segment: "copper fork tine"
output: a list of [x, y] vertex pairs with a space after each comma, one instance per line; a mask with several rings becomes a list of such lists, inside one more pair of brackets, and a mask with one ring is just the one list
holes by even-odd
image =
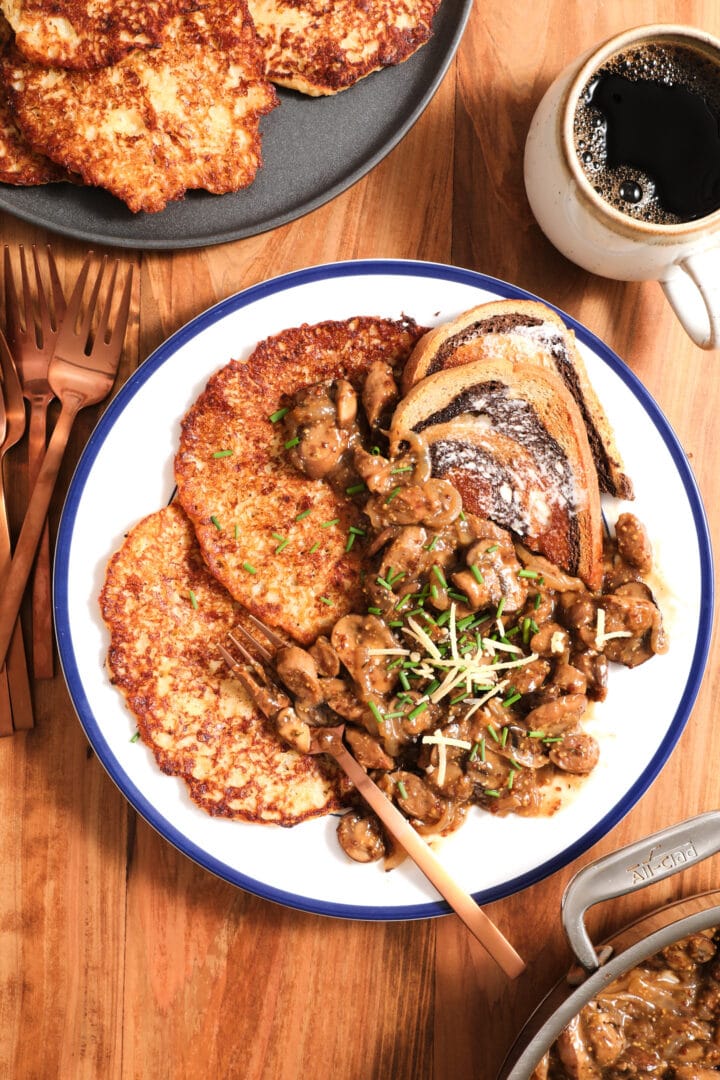
[[116, 298], [117, 264], [114, 268], [100, 315], [99, 332], [92, 333], [92, 318], [99, 304], [100, 288], [108, 258], [103, 259], [92, 288], [90, 300], [84, 309], [83, 297], [91, 262], [91, 252], [85, 261], [68, 304], [49, 370], [49, 381], [61, 403], [61, 409], [34, 487], [8, 575], [0, 576], [0, 665], [4, 662], [13, 623], [18, 613], [72, 426], [79, 410], [102, 400], [112, 389], [120, 359], [130, 311], [133, 267], [128, 267], [113, 325], [110, 330], [110, 314]]
[[[516, 951], [470, 895], [457, 884], [407, 818], [381, 790], [343, 743], [344, 723], [334, 727], [319, 726], [310, 742], [309, 753], [331, 755], [384, 825], [459, 917], [507, 975], [514, 978], [523, 972], [526, 966]], [[273, 720], [273, 703], [276, 711], [291, 702], [277, 673], [273, 672], [277, 682], [267, 676], [250, 652], [231, 633], [228, 637], [246, 662], [241, 665], [224, 645], [218, 645], [219, 651], [229, 668], [246, 689], [259, 709]], [[241, 622], [236, 626], [261, 655], [269, 652]], [[269, 639], [284, 644], [279, 637], [254, 616], [249, 616], [250, 621]], [[262, 686], [249, 671], [248, 667], [261, 674]]]
[[[55, 395], [48, 381], [48, 369], [65, 309], [65, 299], [51, 247], [46, 245], [50, 290], [48, 295], [44, 285], [36, 246], [32, 247], [34, 287], [31, 283], [24, 246], [19, 246], [21, 300], [17, 293], [9, 246], [4, 247], [5, 308], [8, 342], [15, 358], [23, 394], [30, 407], [28, 443], [28, 487], [32, 490], [45, 452], [47, 439], [47, 409]], [[52, 678], [54, 671], [49, 530], [47, 520], [41, 538], [33, 573], [32, 606], [32, 650], [34, 675], [39, 678]]]
[[[19, 441], [25, 429], [25, 408], [12, 357], [4, 337], [0, 332], [0, 365], [3, 424], [2, 440], [0, 444], [0, 580], [9, 566], [11, 554], [11, 541], [3, 481], [3, 467], [6, 452]], [[9, 628], [10, 644], [6, 667], [0, 660], [0, 681], [5, 688], [12, 713], [12, 725], [8, 731], [6, 711], [2, 734], [10, 734], [13, 728], [25, 731], [33, 726], [32, 702], [21, 625], [16, 613]]]

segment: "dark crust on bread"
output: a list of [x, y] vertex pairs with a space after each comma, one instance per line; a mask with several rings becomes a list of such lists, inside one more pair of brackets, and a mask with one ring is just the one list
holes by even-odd
[[[554, 361], [556, 369], [578, 405], [585, 425], [598, 476], [600, 490], [620, 499], [632, 499], [634, 495], [631, 482], [623, 471], [622, 464], [611, 455], [596, 422], [593, 412], [586, 399], [581, 380], [560, 328], [549, 322], [543, 344]], [[444, 340], [437, 349], [425, 373], [429, 375], [464, 362], [461, 354], [455, 355], [462, 347], [487, 335], [496, 334], [511, 334], [519, 328], [542, 327], [544, 320], [539, 316], [511, 309], [470, 323], [460, 331]]]
[[288, 826], [339, 809], [341, 802], [334, 763], [324, 759], [301, 755], [283, 746], [269, 722], [261, 715], [219, 657], [216, 645], [244, 618], [228, 594], [206, 569], [187, 517], [176, 503], [136, 523], [109, 562], [100, 599], [101, 612], [111, 634], [107, 662], [112, 682], [122, 692], [142, 738], [164, 773], [182, 778], [194, 803], [213, 816]]
[[[303, 387], [342, 376], [357, 384], [375, 359], [401, 366], [424, 331], [412, 319], [392, 320], [364, 316], [291, 328], [258, 344], [247, 360], [231, 362], [214, 375], [184, 419], [175, 467], [179, 498], [192, 521], [208, 566], [234, 597], [265, 622], [282, 628], [302, 643], [309, 643], [361, 603], [360, 552], [345, 550], [349, 527], [361, 525], [360, 507], [324, 482], [301, 475], [288, 459], [283, 426], [268, 419]], [[280, 554], [273, 532], [289, 540]], [[219, 449], [233, 450], [231, 455], [215, 460], [212, 455]], [[246, 571], [245, 563], [258, 572]]]

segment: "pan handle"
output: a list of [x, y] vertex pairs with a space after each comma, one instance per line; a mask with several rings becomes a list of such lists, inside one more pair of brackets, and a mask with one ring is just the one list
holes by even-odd
[[720, 851], [720, 811], [711, 811], [665, 829], [590, 863], [578, 872], [567, 885], [562, 902], [562, 921], [567, 938], [580, 964], [588, 971], [598, 970], [601, 963], [585, 927], [584, 917], [588, 908], [602, 901], [627, 894], [664, 879]]

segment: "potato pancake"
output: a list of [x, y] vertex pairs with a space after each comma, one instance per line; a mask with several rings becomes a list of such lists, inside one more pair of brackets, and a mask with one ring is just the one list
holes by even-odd
[[394, 365], [404, 362], [423, 331], [412, 319], [393, 321], [369, 316], [291, 328], [260, 343], [246, 360], [232, 361], [215, 374], [184, 419], [175, 466], [178, 498], [192, 522], [208, 567], [234, 598], [270, 625], [280, 627], [301, 643], [308, 644], [361, 602], [358, 547], [348, 548], [351, 527], [360, 527], [361, 511], [352, 499], [334, 491], [328, 483], [303, 476], [288, 459], [283, 424], [271, 420], [300, 388], [341, 377], [356, 383], [375, 359]]
[[265, 53], [268, 77], [277, 84], [314, 96], [334, 94], [347, 88], [373, 71], [405, 61], [431, 37], [433, 20], [441, 0], [333, 0], [329, 4], [323, 0], [249, 0], [250, 10]]
[[18, 125], [33, 147], [89, 184], [103, 187], [124, 201], [132, 211], [159, 211], [190, 189], [203, 189], [217, 194], [240, 190], [252, 182], [261, 163], [260, 118], [278, 104], [275, 91], [264, 77], [261, 53], [244, 0], [214, 0], [201, 10], [177, 17], [169, 23], [157, 48], [135, 51], [111, 67], [84, 72], [42, 68], [25, 60], [13, 49], [3, 63], [4, 77]]
[[165, 26], [176, 14], [202, 6], [192, 0], [146, 0], [142, 5], [132, 0], [67, 0], [62, 5], [55, 0], [1, 0], [0, 6], [15, 32], [17, 48], [27, 59], [45, 66], [83, 69], [111, 65], [136, 47], [148, 47], [156, 44]]
[[182, 777], [194, 802], [211, 815], [288, 826], [340, 808], [334, 764], [323, 757], [305, 757], [283, 745], [269, 724], [252, 704], [239, 682], [230, 674], [215, 647], [241, 619], [237, 606], [205, 567], [189, 521], [180, 507], [174, 504], [138, 522], [109, 563], [100, 599], [102, 613], [112, 635], [107, 661], [113, 683], [120, 689], [137, 721], [142, 740], [150, 747], [162, 772]]

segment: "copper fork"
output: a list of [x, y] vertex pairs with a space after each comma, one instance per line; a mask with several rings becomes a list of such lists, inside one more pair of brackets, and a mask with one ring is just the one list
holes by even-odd
[[[432, 850], [397, 807], [391, 802], [347, 749], [343, 741], [344, 725], [316, 727], [308, 749], [309, 754], [329, 753], [351, 780], [362, 797], [371, 807], [388, 830], [481, 944], [509, 977], [515, 978], [525, 970], [525, 964], [512, 946], [470, 895], [463, 890], [442, 865]], [[275, 660], [286, 643], [259, 620], [248, 614], [248, 618], [254, 627], [263, 633], [268, 645], [260, 641], [242, 624], [238, 623], [238, 629], [252, 647], [253, 653], [234, 635], [229, 635], [229, 641], [242, 658], [242, 663], [221, 643], [218, 648], [229, 669], [239, 678], [259, 709], [272, 720], [278, 708], [292, 703], [292, 694], [278, 677]]]
[[[48, 373], [50, 385], [61, 403], [61, 408], [32, 492], [9, 572], [0, 576], [0, 665], [4, 662], [14, 623], [30, 573], [71, 429], [78, 412], [85, 407], [100, 402], [110, 393], [116, 377], [129, 316], [132, 287], [132, 266], [128, 267], [112, 328], [110, 322], [112, 309], [115, 305], [119, 262], [114, 263], [102, 306], [98, 301], [108, 259], [104, 256], [91, 289], [90, 296], [83, 313], [83, 297], [93, 254], [89, 252], [81, 270], [67, 308]], [[93, 329], [94, 317], [99, 310], [97, 326]]]
[[[11, 555], [11, 542], [3, 480], [3, 466], [6, 452], [21, 439], [25, 429], [25, 410], [19, 383], [12, 358], [4, 337], [0, 332], [0, 580], [9, 563]], [[4, 703], [0, 706], [0, 735], [12, 734], [13, 729], [26, 730], [33, 727], [32, 703], [21, 624], [16, 612], [9, 629], [11, 642], [6, 665], [0, 660], [0, 694]]]
[[[44, 286], [36, 246], [31, 247], [35, 284], [33, 289], [30, 282], [24, 247], [20, 244], [19, 253], [22, 304], [18, 298], [9, 246], [4, 247], [4, 269], [6, 334], [16, 365], [23, 395], [29, 404], [28, 447], [28, 489], [32, 491], [46, 448], [48, 406], [55, 396], [48, 379], [48, 371], [66, 304], [51, 247], [47, 246], [47, 263], [50, 286], [49, 297]], [[32, 650], [33, 672], [36, 678], [53, 678], [52, 610], [49, 529], [46, 519], [33, 572], [32, 605]]]

